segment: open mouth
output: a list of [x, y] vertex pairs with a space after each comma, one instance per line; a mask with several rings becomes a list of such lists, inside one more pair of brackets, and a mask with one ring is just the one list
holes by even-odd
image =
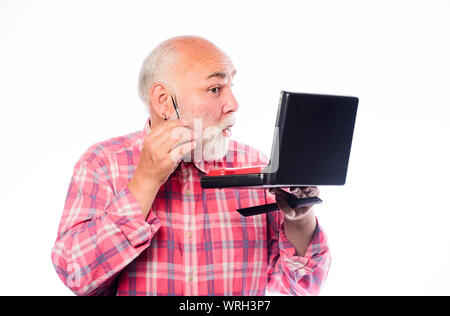
[[232, 125], [231, 125], [229, 126], [228, 126], [224, 129], [223, 129], [222, 133], [224, 137], [231, 137], [232, 133], [231, 129], [232, 127]]

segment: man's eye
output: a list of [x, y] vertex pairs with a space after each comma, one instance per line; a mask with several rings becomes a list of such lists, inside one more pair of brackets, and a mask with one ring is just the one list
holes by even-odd
[[214, 94], [215, 94], [219, 93], [220, 89], [219, 87], [215, 87], [213, 88], [212, 88], [208, 91], [210, 91]]

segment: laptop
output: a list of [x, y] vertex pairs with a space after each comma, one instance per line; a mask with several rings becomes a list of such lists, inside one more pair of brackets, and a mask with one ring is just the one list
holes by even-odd
[[[251, 166], [247, 168], [213, 169], [201, 178], [201, 187], [205, 189], [212, 188], [261, 188], [303, 186], [345, 185], [356, 116], [359, 99], [357, 97], [319, 94], [312, 94], [281, 91], [269, 164], [265, 166]], [[310, 203], [320, 203], [319, 198], [308, 201]]]

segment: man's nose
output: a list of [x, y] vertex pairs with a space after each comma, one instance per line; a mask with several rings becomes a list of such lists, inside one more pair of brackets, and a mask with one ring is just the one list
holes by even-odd
[[235, 112], [239, 109], [239, 105], [237, 101], [234, 96], [233, 92], [230, 90], [229, 90], [226, 97], [225, 102], [223, 109], [223, 113], [227, 114], [227, 113], [231, 112]]

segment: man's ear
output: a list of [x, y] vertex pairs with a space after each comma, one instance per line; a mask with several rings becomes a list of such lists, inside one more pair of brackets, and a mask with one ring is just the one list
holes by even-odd
[[169, 107], [170, 92], [164, 83], [160, 82], [155, 82], [151, 87], [149, 92], [150, 96], [150, 105], [155, 113], [159, 118], [164, 119], [165, 116], [168, 117], [170, 112]]

